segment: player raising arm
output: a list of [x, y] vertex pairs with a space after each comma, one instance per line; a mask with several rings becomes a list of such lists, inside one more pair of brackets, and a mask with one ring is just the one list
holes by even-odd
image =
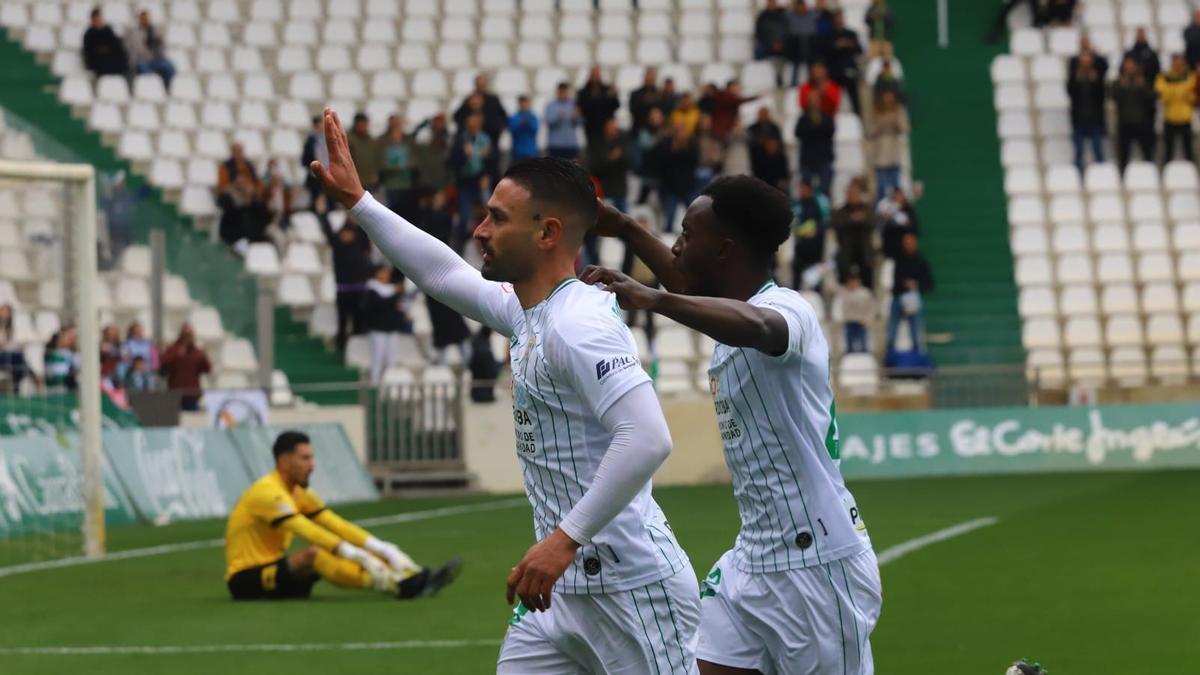
[[[456, 559], [434, 571], [420, 566], [393, 544], [379, 540], [362, 528], [336, 515], [309, 486], [309, 479], [315, 467], [314, 452], [307, 435], [290, 430], [279, 435], [273, 446], [276, 468], [249, 487], [239, 499], [229, 517], [226, 532], [226, 583], [235, 600], [256, 599], [307, 598], [316, 582], [322, 578], [344, 588], [368, 588], [392, 594], [403, 599], [432, 595], [454, 579], [461, 563]], [[294, 534], [313, 544], [284, 558]]]
[[695, 671], [695, 630], [699, 617], [698, 586], [689, 563], [651, 495], [650, 477], [671, 450], [670, 435], [651, 383], [640, 365], [632, 335], [617, 315], [611, 295], [574, 279], [574, 260], [596, 217], [596, 197], [588, 174], [571, 161], [551, 158], [530, 159], [511, 166], [487, 203], [488, 216], [473, 232], [483, 257], [482, 271], [475, 270], [453, 251], [375, 201], [360, 184], [337, 116], [325, 111], [329, 167], [314, 163], [311, 167], [332, 197], [345, 206], [390, 261], [430, 296], [510, 337], [516, 448], [534, 518], [536, 542], [514, 568], [507, 582], [508, 601], [520, 597], [499, 655], [499, 673], [627, 672], [632, 673], [689, 673]]
[[606, 207], [598, 220], [599, 234], [621, 237], [661, 280], [667, 290], [651, 289], [615, 271], [590, 267], [582, 276], [585, 283], [604, 283], [624, 308], [652, 310], [709, 335], [718, 342], [708, 372], [717, 418], [742, 522], [734, 547], [720, 558], [704, 582], [698, 660], [703, 675], [764, 672], [836, 675], [873, 673], [869, 636], [878, 618], [881, 600], [879, 570], [864, 523], [838, 468], [838, 428], [829, 371], [829, 350], [813, 308], [796, 292], [776, 286], [771, 278], [776, 250], [788, 237], [792, 216], [786, 195], [750, 176], [726, 176], [713, 181], [687, 210], [679, 238], [670, 250], [626, 215]]

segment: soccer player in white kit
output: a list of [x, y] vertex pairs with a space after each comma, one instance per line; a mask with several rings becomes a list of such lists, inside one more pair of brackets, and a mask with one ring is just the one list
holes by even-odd
[[705, 675], [748, 673], [824, 675], [873, 674], [869, 637], [881, 609], [881, 586], [877, 562], [862, 518], [838, 468], [838, 428], [829, 372], [829, 349], [813, 309], [797, 292], [777, 286], [771, 279], [776, 249], [788, 238], [792, 215], [786, 195], [749, 175], [715, 179], [688, 208], [679, 238], [670, 250], [634, 221], [609, 208], [599, 216], [598, 233], [623, 238], [656, 274], [666, 290], [649, 288], [615, 271], [589, 267], [582, 276], [586, 283], [604, 283], [627, 309], [649, 309], [713, 337], [718, 342], [707, 373], [742, 524], [733, 548], [721, 556], [702, 584], [702, 613], [698, 654], [700, 671]]
[[650, 477], [671, 450], [669, 431], [651, 382], [639, 364], [637, 347], [610, 294], [575, 279], [574, 260], [596, 217], [596, 196], [588, 173], [567, 159], [539, 158], [512, 165], [487, 204], [489, 216], [474, 231], [483, 256], [482, 274], [447, 247], [375, 201], [361, 186], [337, 116], [327, 109], [324, 117], [330, 166], [312, 165], [330, 195], [346, 206], [386, 257], [426, 293], [510, 338], [516, 448], [533, 514], [537, 540], [508, 577], [508, 601], [518, 598], [496, 665], [498, 673], [620, 673], [630, 675], [696, 672], [695, 651], [700, 608], [698, 583], [688, 560], [651, 495]]

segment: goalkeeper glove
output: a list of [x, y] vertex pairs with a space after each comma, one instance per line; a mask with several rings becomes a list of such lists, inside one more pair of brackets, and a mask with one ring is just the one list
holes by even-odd
[[366, 551], [343, 540], [338, 545], [334, 552], [339, 556], [355, 562], [365, 570], [371, 578], [373, 589], [381, 591], [389, 591], [394, 588], [396, 582], [387, 566], [383, 562]]
[[419, 572], [422, 568], [396, 546], [391, 543], [380, 540], [372, 536], [367, 539], [364, 545], [367, 550], [385, 560], [392, 569], [404, 578], [411, 576]]

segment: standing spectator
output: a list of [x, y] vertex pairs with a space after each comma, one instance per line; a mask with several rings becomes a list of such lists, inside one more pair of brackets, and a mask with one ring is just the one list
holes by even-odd
[[[657, 380], [659, 364], [656, 347], [656, 333], [654, 312], [647, 310], [635, 310], [626, 312], [626, 325], [632, 329], [639, 324], [639, 319], [646, 338], [647, 354], [650, 358], [650, 374], [652, 380]], [[627, 245], [621, 266], [621, 272], [629, 276], [635, 281], [651, 288], [660, 288], [661, 285], [654, 273], [639, 257], [635, 256], [632, 248]], [[644, 213], [636, 216], [636, 221], [643, 230], [653, 231], [649, 218]]]
[[146, 337], [143, 324], [139, 321], [135, 321], [130, 324], [125, 341], [122, 346], [122, 360], [131, 364], [135, 358], [143, 358], [149, 370], [153, 372], [157, 371], [159, 366], [159, 357], [158, 350], [153, 341]]
[[716, 94], [714, 101], [714, 109], [712, 113], [712, 133], [718, 139], [724, 141], [738, 120], [741, 106], [745, 103], [755, 100], [759, 96], [744, 96], [739, 81], [735, 79], [728, 82], [725, 88]]
[[1082, 52], [1076, 62], [1076, 68], [1070, 75], [1067, 86], [1069, 96], [1074, 148], [1075, 163], [1081, 175], [1085, 171], [1084, 150], [1085, 144], [1090, 142], [1094, 161], [1104, 162], [1105, 119], [1104, 112], [1104, 81], [1096, 68], [1091, 52]]
[[285, 230], [287, 226], [287, 215], [291, 212], [292, 190], [285, 182], [285, 177], [278, 167], [278, 160], [273, 158], [268, 161], [264, 174], [262, 198], [266, 213], [266, 226], [265, 233], [267, 238], [274, 242], [277, 248], [281, 250], [287, 245]]
[[1189, 69], [1195, 70], [1200, 63], [1200, 9], [1194, 10], [1192, 22], [1183, 32], [1186, 59]]
[[230, 246], [240, 246], [239, 242], [260, 242], [266, 240], [266, 229], [269, 219], [266, 204], [263, 198], [264, 187], [251, 163], [245, 158], [243, 145], [235, 142], [231, 147], [231, 156], [218, 167], [217, 202], [222, 211], [218, 227], [219, 237]]
[[392, 282], [392, 268], [388, 265], [380, 265], [375, 270], [373, 277], [367, 283], [367, 289], [363, 295], [363, 304], [360, 311], [371, 344], [370, 381], [374, 384], [380, 384], [383, 374], [395, 361], [392, 337], [393, 333], [412, 333], [412, 323], [407, 314], [404, 303], [404, 282], [402, 277], [398, 283]]
[[347, 136], [347, 143], [363, 187], [368, 191], [373, 191], [379, 186], [380, 172], [382, 160], [379, 141], [370, 135], [369, 117], [365, 113], [359, 112], [354, 115], [353, 122], [350, 132]]
[[776, 73], [776, 87], [783, 87], [782, 71], [784, 61], [787, 56], [786, 44], [788, 33], [788, 20], [783, 9], [778, 4], [777, 0], [767, 0], [766, 6], [756, 19], [754, 39], [754, 55], [757, 60], [771, 59]]
[[665, 118], [668, 118], [678, 104], [679, 96], [676, 90], [675, 82], [673, 78], [667, 76], [664, 80], [660, 98], [660, 102], [658, 106], [662, 112]]
[[890, 65], [892, 76], [898, 80], [903, 80], [903, 70], [900, 63], [895, 57], [893, 45], [889, 41], [881, 44], [877, 52], [868, 61], [865, 73], [865, 79], [868, 85], [875, 86], [886, 65]]
[[539, 123], [536, 115], [531, 108], [531, 100], [529, 96], [524, 94], [518, 97], [518, 110], [508, 119], [508, 126], [512, 139], [511, 157], [513, 161], [539, 156], [538, 145], [538, 137]]
[[760, 147], [769, 139], [773, 138], [783, 141], [782, 131], [779, 126], [772, 118], [770, 108], [763, 106], [757, 112], [756, 121], [747, 128], [748, 139], [751, 148]]
[[902, 252], [895, 260], [892, 292], [894, 292], [888, 319], [887, 350], [889, 354], [894, 352], [899, 323], [902, 319], [908, 323], [915, 351], [921, 353], [925, 352], [922, 313], [923, 303], [922, 296], [932, 291], [934, 287], [934, 281], [928, 261], [918, 251], [918, 241], [915, 235], [907, 234], [902, 241]]
[[369, 238], [355, 223], [348, 221], [335, 233], [326, 216], [319, 215], [320, 225], [332, 250], [333, 270], [336, 286], [336, 306], [338, 318], [336, 345], [339, 352], [344, 352], [349, 336], [363, 332], [358, 315], [362, 303], [367, 281], [372, 275], [374, 266], [370, 257], [371, 246]]
[[1085, 54], [1090, 55], [1092, 66], [1097, 73], [1101, 81], [1105, 81], [1109, 65], [1107, 58], [1095, 51], [1092, 46], [1089, 38], [1086, 35], [1080, 38], [1080, 50], [1078, 54], [1070, 58], [1068, 64], [1068, 79], [1078, 68], [1078, 62]]
[[600, 66], [592, 65], [588, 79], [577, 94], [576, 102], [583, 119], [585, 134], [589, 144], [603, 135], [605, 126], [620, 107], [620, 102], [615, 88], [612, 84], [603, 82]]
[[870, 130], [869, 137], [873, 144], [874, 166], [877, 188], [876, 202], [880, 201], [901, 186], [901, 163], [904, 147], [904, 142], [909, 130], [909, 122], [906, 110], [900, 105], [894, 92], [884, 91], [876, 102], [873, 118], [870, 122]]
[[122, 385], [127, 392], [134, 392], [149, 391], [157, 387], [157, 381], [153, 373], [150, 369], [145, 358], [141, 356], [135, 356], [121, 380]]
[[100, 358], [100, 378], [112, 378], [117, 374], [122, 358], [122, 347], [117, 326], [109, 324], [104, 326], [101, 331], [99, 352]]
[[[473, 92], [464, 101], [454, 115], [455, 124], [461, 129], [468, 115], [472, 112], [479, 112], [483, 117], [482, 129], [489, 135], [493, 149], [499, 147], [501, 137], [508, 125], [509, 116], [498, 96], [489, 90], [489, 81], [486, 75], [480, 74], [475, 77]], [[486, 160], [488, 173], [493, 183], [499, 180], [499, 152], [493, 152]]]
[[878, 313], [878, 303], [871, 291], [863, 286], [857, 273], [852, 271], [838, 293], [845, 330], [845, 352], [850, 353], [866, 353], [870, 351], [868, 327], [874, 323]]
[[13, 308], [11, 304], [3, 303], [0, 307], [0, 373], [6, 376], [10, 383], [12, 392], [17, 393], [22, 379], [30, 372], [28, 368], [21, 345], [14, 341], [13, 324]]
[[602, 137], [588, 148], [589, 170], [600, 182], [603, 195], [620, 211], [628, 212], [628, 177], [630, 166], [628, 147], [628, 141], [615, 119], [609, 119], [605, 126]]
[[657, 108], [652, 108], [647, 116], [646, 122], [637, 134], [636, 142], [638, 163], [636, 169], [641, 185], [637, 203], [645, 204], [649, 197], [650, 193], [658, 190], [662, 172], [662, 160], [661, 153], [657, 151], [660, 142], [666, 133], [664, 114]]
[[181, 326], [178, 338], [162, 355], [162, 370], [165, 376], [168, 389], [181, 392], [181, 408], [185, 411], [198, 411], [202, 391], [200, 376], [211, 372], [212, 368], [206, 352], [196, 344], [194, 331], [190, 323], [185, 323]]
[[1182, 145], [1183, 156], [1190, 161], [1194, 161], [1193, 144], [1193, 134], [1191, 124], [1194, 106], [1196, 101], [1195, 76], [1189, 70], [1182, 54], [1177, 53], [1172, 56], [1171, 69], [1159, 75], [1154, 87], [1163, 105], [1163, 121], [1164, 163], [1171, 161], [1174, 157], [1176, 140]]
[[682, 206], [686, 209], [695, 192], [695, 176], [699, 158], [698, 144], [683, 121], [673, 124], [671, 136], [661, 139], [657, 151], [661, 158], [660, 200], [663, 210], [664, 232], [673, 232], [676, 208]]
[[800, 88], [798, 93], [801, 110], [807, 110], [813, 100], [811, 95], [814, 91], [820, 94], [819, 102], [825, 115], [831, 118], [835, 116], [840, 105], [841, 95], [841, 87], [829, 78], [828, 71], [824, 63], [817, 62], [810, 67], [809, 79]]
[[79, 366], [78, 339], [76, 330], [72, 327], [66, 327], [53, 335], [46, 347], [44, 357], [45, 384], [49, 390], [60, 392], [65, 391], [73, 391], [77, 389], [77, 375]]
[[580, 149], [576, 131], [581, 122], [579, 109], [575, 101], [571, 99], [569, 84], [564, 81], [557, 85], [555, 100], [547, 103], [544, 116], [548, 131], [547, 152], [548, 156], [569, 159], [578, 159]]
[[790, 172], [787, 159], [780, 140], [772, 137], [767, 137], [761, 145], [751, 146], [751, 161], [752, 173], [755, 177], [785, 193], [789, 193]]
[[884, 46], [891, 43], [894, 24], [894, 17], [885, 0], [872, 0], [871, 4], [866, 11], [865, 18], [872, 54], [878, 54]]
[[794, 87], [798, 85], [801, 67], [811, 63], [814, 44], [817, 34], [817, 13], [809, 10], [804, 0], [793, 0], [791, 11], [787, 13], [787, 53], [792, 66], [792, 72], [790, 86]]
[[453, 146], [450, 161], [456, 175], [457, 201], [459, 224], [455, 239], [457, 250], [468, 237], [471, 230], [474, 209], [485, 201], [484, 195], [490, 191], [490, 183], [486, 168], [486, 161], [493, 151], [490, 137], [482, 129], [483, 117], [478, 113], [467, 118], [465, 126], [460, 132]]
[[856, 270], [865, 285], [869, 288], [874, 288], [874, 267], [875, 253], [873, 241], [874, 229], [874, 222], [872, 209], [865, 199], [865, 182], [860, 178], [853, 179], [847, 189], [845, 204], [833, 213], [832, 228], [838, 241], [837, 262], [839, 281], [844, 284], [852, 270]]
[[855, 113], [862, 116], [859, 89], [862, 77], [859, 61], [863, 53], [857, 32], [845, 25], [844, 16], [840, 11], [834, 14], [833, 30], [831, 37], [830, 48], [826, 55], [826, 62], [830, 77], [847, 93]]
[[385, 193], [388, 206], [399, 215], [412, 221], [416, 208], [414, 192], [416, 168], [413, 144], [405, 130], [405, 120], [399, 115], [391, 115], [388, 120], [388, 128], [379, 140], [381, 155], [380, 180]]
[[628, 103], [632, 122], [631, 132], [635, 135], [644, 127], [651, 108], [658, 107], [661, 101], [662, 94], [657, 84], [657, 69], [651, 66], [644, 71], [642, 86], [631, 92]]
[[835, 129], [833, 118], [824, 112], [825, 107], [821, 101], [821, 94], [817, 91], [811, 91], [808, 101], [808, 108], [797, 121], [794, 133], [800, 144], [799, 153], [799, 166], [801, 177], [811, 182], [828, 198], [832, 189], [834, 156], [834, 139]]
[[[701, 190], [718, 175], [723, 171], [725, 153], [725, 142], [714, 134], [712, 118], [702, 115], [697, 131], [698, 154], [698, 164], [696, 172], [696, 187], [697, 191]], [[786, 158], [783, 163], [786, 170]]]
[[[890, 193], [887, 198], [879, 202], [876, 208], [876, 214], [881, 224], [882, 253], [887, 258], [895, 259], [901, 254], [903, 237], [912, 234], [919, 237], [919, 224], [915, 208], [902, 189], [898, 188]], [[914, 195], [919, 197], [919, 192]]]
[[476, 403], [489, 403], [495, 401], [495, 391], [496, 381], [499, 377], [501, 364], [497, 359], [491, 348], [491, 341], [492, 329], [485, 324], [471, 340], [471, 355], [468, 365], [471, 375], [471, 388], [470, 392], [471, 400]]
[[886, 92], [894, 95], [901, 104], [905, 104], [904, 86], [899, 73], [894, 70], [895, 62], [887, 60], [880, 63], [880, 70], [875, 78], [871, 80], [873, 96], [877, 99]]
[[[412, 133], [414, 140], [414, 157], [416, 169], [416, 189], [427, 191], [441, 191], [451, 184], [453, 180], [448, 163], [451, 140], [445, 113], [439, 113], [425, 120]], [[427, 140], [419, 141], [421, 131], [427, 129]]]
[[830, 204], [825, 195], [815, 190], [810, 180], [802, 179], [799, 184], [799, 196], [793, 205], [794, 220], [793, 225], [794, 244], [792, 266], [793, 289], [799, 290], [805, 287], [804, 278], [806, 271], [824, 262], [827, 232], [829, 228]]
[[[461, 314], [426, 294], [425, 303], [429, 316], [432, 332], [431, 340], [434, 350], [433, 363], [444, 364], [446, 348], [457, 345], [464, 363], [469, 363], [470, 351], [469, 339], [470, 331]], [[446, 208], [445, 194], [440, 192], [423, 195], [421, 202], [421, 214], [418, 221], [424, 231], [445, 244], [450, 245], [454, 230]]]
[[323, 127], [323, 118], [315, 115], [312, 119], [312, 129], [305, 141], [302, 152], [301, 163], [306, 175], [305, 186], [310, 198], [310, 205], [313, 210], [318, 210], [318, 204], [323, 194], [320, 180], [308, 170], [313, 161], [318, 161], [327, 168], [330, 160]]
[[1136, 29], [1134, 45], [1124, 54], [1122, 62], [1126, 59], [1133, 59], [1141, 70], [1146, 80], [1153, 83], [1162, 69], [1158, 53], [1149, 45], [1145, 28], [1140, 27]]
[[82, 54], [85, 66], [90, 71], [98, 76], [118, 74], [125, 75], [129, 72], [129, 59], [125, 46], [110, 26], [105, 22], [100, 7], [95, 7], [90, 14], [90, 26], [85, 32], [83, 38]]
[[143, 9], [139, 12], [136, 24], [131, 26], [124, 36], [124, 45], [127, 50], [131, 66], [137, 74], [156, 73], [163, 79], [165, 87], [169, 88], [176, 71], [173, 62], [166, 57], [164, 38], [160, 29], [151, 23], [148, 10]]
[[701, 111], [690, 92], [686, 92], [680, 98], [677, 105], [670, 115], [668, 123], [673, 130], [681, 125], [688, 136], [692, 136], [699, 122]]
[[717, 87], [715, 83], [710, 82], [704, 85], [697, 103], [697, 105], [702, 115], [707, 115], [711, 116], [716, 106], [716, 99], [718, 92]]
[[1122, 173], [1130, 160], [1133, 143], [1137, 143], [1144, 161], [1155, 161], [1156, 134], [1155, 129], [1155, 114], [1157, 99], [1151, 80], [1147, 79], [1133, 58], [1127, 56], [1122, 63], [1119, 78], [1110, 85], [1109, 91], [1116, 107], [1118, 165]]

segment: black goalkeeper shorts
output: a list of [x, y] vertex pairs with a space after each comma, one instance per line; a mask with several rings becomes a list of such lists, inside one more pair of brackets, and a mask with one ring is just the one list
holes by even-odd
[[239, 571], [229, 578], [227, 585], [232, 596], [236, 600], [308, 598], [311, 594], [313, 585], [320, 579], [317, 575], [305, 576], [297, 576], [290, 571], [286, 557], [272, 563]]

